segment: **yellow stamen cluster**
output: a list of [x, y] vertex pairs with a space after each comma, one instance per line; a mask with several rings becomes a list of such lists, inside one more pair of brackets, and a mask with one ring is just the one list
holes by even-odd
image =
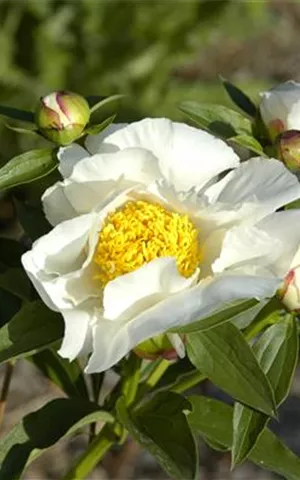
[[198, 266], [201, 256], [201, 252], [199, 247], [197, 230], [187, 215], [171, 212], [158, 204], [140, 200], [128, 202], [121, 208], [108, 216], [102, 229], [99, 234], [99, 238], [93, 259], [100, 269], [97, 276], [104, 285], [119, 276], [133, 271], [154, 259], [161, 257], [176, 257], [177, 267], [182, 276], [188, 277], [192, 275]]

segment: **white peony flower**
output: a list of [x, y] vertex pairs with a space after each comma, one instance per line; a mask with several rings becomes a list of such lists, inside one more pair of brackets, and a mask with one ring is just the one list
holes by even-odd
[[263, 120], [269, 131], [271, 138], [276, 139], [277, 135], [287, 130], [300, 130], [300, 83], [293, 81], [288, 81], [281, 84], [268, 91], [261, 94], [260, 112]]
[[[100, 135], [88, 137], [85, 148], [75, 145], [60, 150], [60, 170], [65, 179], [47, 190], [43, 198], [46, 215], [55, 228], [49, 233], [35, 242], [31, 250], [23, 256], [23, 265], [43, 300], [50, 308], [61, 312], [65, 322], [65, 334], [59, 354], [71, 360], [84, 353], [91, 353], [86, 370], [90, 374], [108, 369], [143, 341], [177, 326], [183, 326], [211, 314], [228, 302], [254, 297], [259, 299], [269, 297], [275, 293], [287, 272], [300, 240], [300, 211], [274, 212], [283, 205], [300, 197], [300, 187], [296, 178], [279, 161], [255, 158], [240, 164], [235, 152], [222, 141], [203, 131], [164, 119], [147, 119], [130, 125], [113, 125]], [[221, 180], [217, 177], [230, 169]]]

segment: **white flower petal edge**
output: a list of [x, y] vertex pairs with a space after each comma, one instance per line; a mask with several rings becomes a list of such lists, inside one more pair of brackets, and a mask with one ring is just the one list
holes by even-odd
[[246, 276], [225, 275], [214, 279], [207, 284], [203, 283], [185, 291], [175, 295], [145, 311], [129, 322], [125, 323], [113, 322], [105, 320], [96, 324], [94, 335], [93, 352], [85, 371], [91, 373], [106, 370], [116, 363], [135, 346], [146, 339], [164, 332], [168, 329], [189, 324], [209, 315], [226, 303], [247, 298], [256, 298], [260, 299], [272, 296], [280, 284], [280, 280], [275, 278], [265, 278]]
[[[260, 109], [263, 121], [270, 130], [275, 129], [273, 133], [278, 134], [285, 130], [296, 129], [300, 129], [300, 102], [299, 98], [300, 92], [300, 83], [293, 81], [288, 81], [280, 84], [268, 91], [261, 93], [261, 98]], [[279, 122], [277, 125], [273, 122]]]
[[291, 202], [299, 197], [299, 183], [295, 175], [288, 171], [281, 161], [274, 159], [266, 159], [257, 157], [249, 160], [241, 164], [239, 168], [227, 174], [224, 178], [207, 189], [205, 194], [209, 200], [209, 205], [218, 205], [223, 206], [226, 210], [226, 205], [230, 206], [231, 212], [236, 211], [236, 217], [244, 218], [246, 224], [255, 223], [279, 208]]
[[172, 122], [166, 118], [154, 119], [147, 118], [141, 121], [133, 123], [123, 128], [118, 129], [104, 138], [100, 137], [96, 148], [97, 141], [95, 137], [91, 140], [87, 139], [87, 148], [91, 149], [89, 142], [93, 142], [93, 152], [97, 149], [99, 153], [107, 151], [107, 145], [119, 150], [131, 147], [145, 148], [154, 154], [159, 161], [159, 165], [165, 179], [179, 190], [188, 190], [195, 186], [200, 189], [210, 180], [218, 174], [227, 169], [238, 167], [239, 159], [232, 149], [222, 141], [203, 131], [182, 123]]
[[183, 277], [178, 271], [175, 259], [171, 257], [160, 257], [132, 272], [121, 276], [109, 282], [104, 289], [103, 298], [104, 315], [106, 319], [111, 320], [130, 318], [134, 317], [138, 313], [150, 307], [154, 304], [161, 301], [174, 293], [181, 291], [195, 284], [199, 275], [199, 269], [189, 278]]

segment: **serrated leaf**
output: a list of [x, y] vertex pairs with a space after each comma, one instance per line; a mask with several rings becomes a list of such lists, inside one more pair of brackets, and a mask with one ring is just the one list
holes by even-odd
[[187, 101], [179, 104], [179, 110], [201, 127], [206, 129], [218, 136], [226, 139], [232, 137], [239, 135], [248, 135], [252, 136], [252, 125], [249, 119], [245, 117], [238, 112], [221, 105], [207, 104], [203, 104], [192, 101]]
[[24, 305], [16, 315], [6, 324], [0, 330], [0, 364], [11, 359], [32, 354], [47, 347], [56, 341], [61, 339], [63, 335], [63, 321], [61, 315], [48, 309], [42, 302], [38, 300]]
[[32, 112], [22, 110], [6, 106], [0, 106], [0, 116], [4, 116], [4, 117], [8, 118], [25, 122], [34, 123], [34, 113]]
[[70, 397], [78, 397], [88, 398], [88, 393], [83, 374], [77, 359], [71, 362], [70, 361], [59, 356], [54, 349], [46, 349], [33, 355], [29, 360], [41, 370], [43, 374], [59, 387]]
[[9, 292], [20, 298], [22, 300], [26, 302], [30, 300], [31, 296], [31, 285], [29, 280], [23, 269], [18, 268], [14, 268], [6, 271], [0, 274], [0, 288]]
[[28, 183], [47, 175], [58, 166], [58, 161], [51, 148], [32, 150], [13, 158], [0, 169], [0, 190], [11, 188], [21, 184]]
[[114, 120], [116, 116], [117, 115], [112, 115], [99, 124], [89, 126], [85, 129], [84, 134], [94, 135], [98, 134], [107, 128]]
[[220, 77], [224, 87], [232, 101], [243, 111], [255, 119], [257, 112], [257, 107], [252, 101], [243, 91], [233, 84], [221, 76]]
[[[277, 407], [282, 403], [288, 394], [298, 359], [298, 340], [297, 327], [295, 321], [292, 316], [288, 315], [285, 320], [270, 327], [253, 346], [253, 350], [257, 357], [264, 372], [267, 376], [274, 391], [276, 403]], [[242, 462], [249, 454], [254, 446], [267, 423], [268, 417], [262, 414], [237, 403], [234, 407], [233, 424], [233, 437], [232, 464], [236, 465]]]
[[113, 422], [113, 417], [107, 412], [101, 411], [97, 405], [82, 399], [74, 398], [70, 399], [57, 399], [50, 402], [35, 412], [24, 417], [21, 422], [16, 425], [1, 442], [0, 449], [0, 480], [18, 478], [26, 465], [36, 458], [46, 449], [52, 446], [58, 441], [66, 436], [71, 434], [88, 424], [96, 421]]
[[[193, 409], [187, 418], [192, 430], [210, 441], [219, 443], [225, 448], [232, 448], [232, 432], [233, 408], [218, 400], [202, 396], [192, 396], [188, 398], [192, 405]], [[287, 480], [299, 480], [300, 476], [300, 459], [292, 452], [269, 430], [265, 429], [259, 438], [256, 445], [249, 455], [249, 459], [261, 467], [272, 471], [281, 475]]]
[[246, 135], [238, 135], [230, 138], [229, 141], [238, 145], [246, 148], [255, 153], [256, 153], [261, 156], [267, 157], [267, 156], [264, 152], [263, 148], [259, 142], [252, 136], [248, 135], [244, 134]]
[[135, 439], [138, 443], [151, 452], [160, 464], [172, 478], [179, 479], [194, 479], [197, 475], [197, 451], [194, 439], [187, 422], [185, 411], [190, 409], [189, 402], [183, 397], [173, 392], [160, 392], [153, 398], [138, 409], [132, 412], [127, 410], [124, 398], [120, 398], [117, 403], [117, 408], [118, 416], [129, 432]]
[[251, 300], [240, 301], [229, 304], [224, 304], [222, 309], [211, 315], [183, 327], [177, 328], [170, 330], [177, 333], [190, 333], [207, 330], [213, 328], [230, 320], [239, 315], [243, 312], [256, 306], [259, 302], [255, 299], [249, 299]]
[[276, 410], [273, 393], [270, 384], [262, 370], [251, 348], [240, 331], [232, 323], [228, 322], [227, 323], [206, 331], [188, 334], [187, 339], [187, 353], [191, 361], [200, 372], [208, 377], [212, 382], [225, 391], [235, 399], [253, 408], [274, 417]]

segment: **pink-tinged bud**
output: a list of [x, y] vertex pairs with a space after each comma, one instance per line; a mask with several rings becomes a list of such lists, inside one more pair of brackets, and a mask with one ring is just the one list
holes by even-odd
[[178, 335], [176, 334], [167, 335], [165, 334], [161, 334], [145, 341], [141, 343], [135, 347], [134, 352], [140, 357], [144, 359], [152, 360], [156, 360], [158, 358], [163, 358], [167, 360], [175, 360], [179, 357], [183, 357], [185, 354], [184, 340]]
[[85, 98], [75, 93], [61, 91], [51, 93], [45, 97], [41, 98], [35, 113], [35, 120], [38, 127], [43, 136], [59, 145], [68, 145], [80, 137], [90, 118], [90, 109], [88, 103]]
[[299, 248], [292, 262], [290, 271], [286, 276], [283, 283], [282, 287], [278, 290], [277, 295], [289, 311], [300, 312], [300, 248]]
[[261, 94], [261, 101], [259, 107], [261, 116], [264, 123], [268, 130], [271, 140], [275, 141], [276, 137], [281, 133], [288, 130], [300, 130], [300, 83], [292, 81], [288, 81], [277, 85], [273, 88]]
[[290, 170], [295, 171], [300, 171], [300, 131], [296, 130], [288, 130], [281, 134], [279, 138], [277, 143], [278, 147], [278, 156]]

